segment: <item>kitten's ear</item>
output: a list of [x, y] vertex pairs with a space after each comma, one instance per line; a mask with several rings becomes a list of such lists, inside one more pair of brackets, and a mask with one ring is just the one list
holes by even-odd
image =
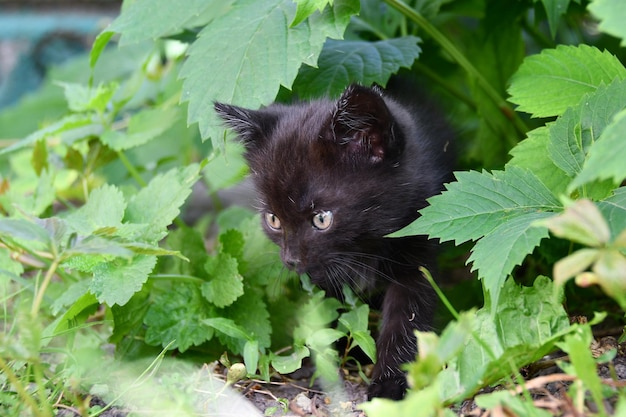
[[276, 121], [275, 117], [261, 110], [252, 110], [239, 107], [218, 102], [214, 102], [214, 108], [219, 117], [224, 121], [227, 126], [233, 129], [247, 148], [251, 149], [259, 146], [270, 133]]
[[335, 142], [345, 147], [346, 152], [350, 152], [354, 156], [364, 156], [373, 162], [380, 162], [392, 152], [394, 138], [392, 128], [393, 120], [390, 112], [382, 97], [383, 91], [379, 86], [369, 88], [354, 84], [347, 88], [339, 99], [332, 117], [331, 126], [332, 135]]

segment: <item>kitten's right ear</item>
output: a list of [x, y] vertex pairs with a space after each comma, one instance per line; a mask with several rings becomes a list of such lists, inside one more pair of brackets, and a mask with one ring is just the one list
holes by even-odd
[[219, 117], [224, 121], [227, 126], [233, 129], [247, 148], [253, 148], [259, 145], [268, 135], [273, 128], [276, 121], [275, 117], [260, 110], [256, 111], [240, 107], [218, 102], [214, 102], [214, 108]]

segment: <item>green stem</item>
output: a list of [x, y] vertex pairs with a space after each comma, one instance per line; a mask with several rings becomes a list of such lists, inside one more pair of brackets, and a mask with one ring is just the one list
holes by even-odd
[[9, 381], [15, 389], [26, 405], [31, 408], [33, 415], [39, 417], [44, 417], [48, 415], [44, 411], [40, 410], [39, 406], [33, 398], [26, 390], [15, 373], [12, 370], [4, 360], [1, 356], [0, 359], [0, 368]]
[[451, 314], [455, 320], [459, 320], [460, 316], [459, 314], [446, 297], [443, 293], [438, 285], [437, 285], [429, 271], [424, 267], [419, 267], [420, 270], [426, 279], [430, 284], [433, 288], [441, 301]]
[[126, 168], [130, 174], [140, 186], [144, 187], [147, 185], [139, 173], [126, 156], [122, 151], [117, 151], [118, 157], [122, 163]]
[[31, 316], [36, 317], [44, 297], [45, 292], [53, 277], [60, 263], [60, 259], [55, 258], [52, 263], [48, 269], [40, 287], [37, 289], [35, 297], [31, 310]]
[[[453, 43], [424, 17], [401, 0], [384, 0], [387, 4], [396, 9], [419, 26], [423, 30], [437, 43], [467, 72], [470, 77], [476, 80], [490, 99], [498, 106], [505, 117], [513, 122], [515, 127], [521, 135], [525, 135], [528, 130], [524, 123], [488, 81], [482, 75], [477, 69]], [[517, 143], [511, 138], [507, 138], [512, 142]]]

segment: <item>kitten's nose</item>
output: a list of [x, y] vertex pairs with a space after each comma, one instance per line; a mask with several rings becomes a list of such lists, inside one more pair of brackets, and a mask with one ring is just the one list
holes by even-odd
[[293, 270], [299, 271], [301, 266], [301, 261], [299, 257], [288, 250], [284, 250], [282, 254], [282, 260], [285, 265], [288, 269]]

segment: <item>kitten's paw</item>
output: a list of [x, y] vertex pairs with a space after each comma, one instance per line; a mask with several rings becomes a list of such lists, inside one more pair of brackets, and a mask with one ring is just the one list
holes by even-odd
[[368, 389], [368, 400], [378, 397], [379, 398], [386, 398], [394, 400], [399, 400], [403, 398], [407, 389], [407, 383], [405, 375], [394, 375], [389, 377], [383, 377], [373, 380]]

